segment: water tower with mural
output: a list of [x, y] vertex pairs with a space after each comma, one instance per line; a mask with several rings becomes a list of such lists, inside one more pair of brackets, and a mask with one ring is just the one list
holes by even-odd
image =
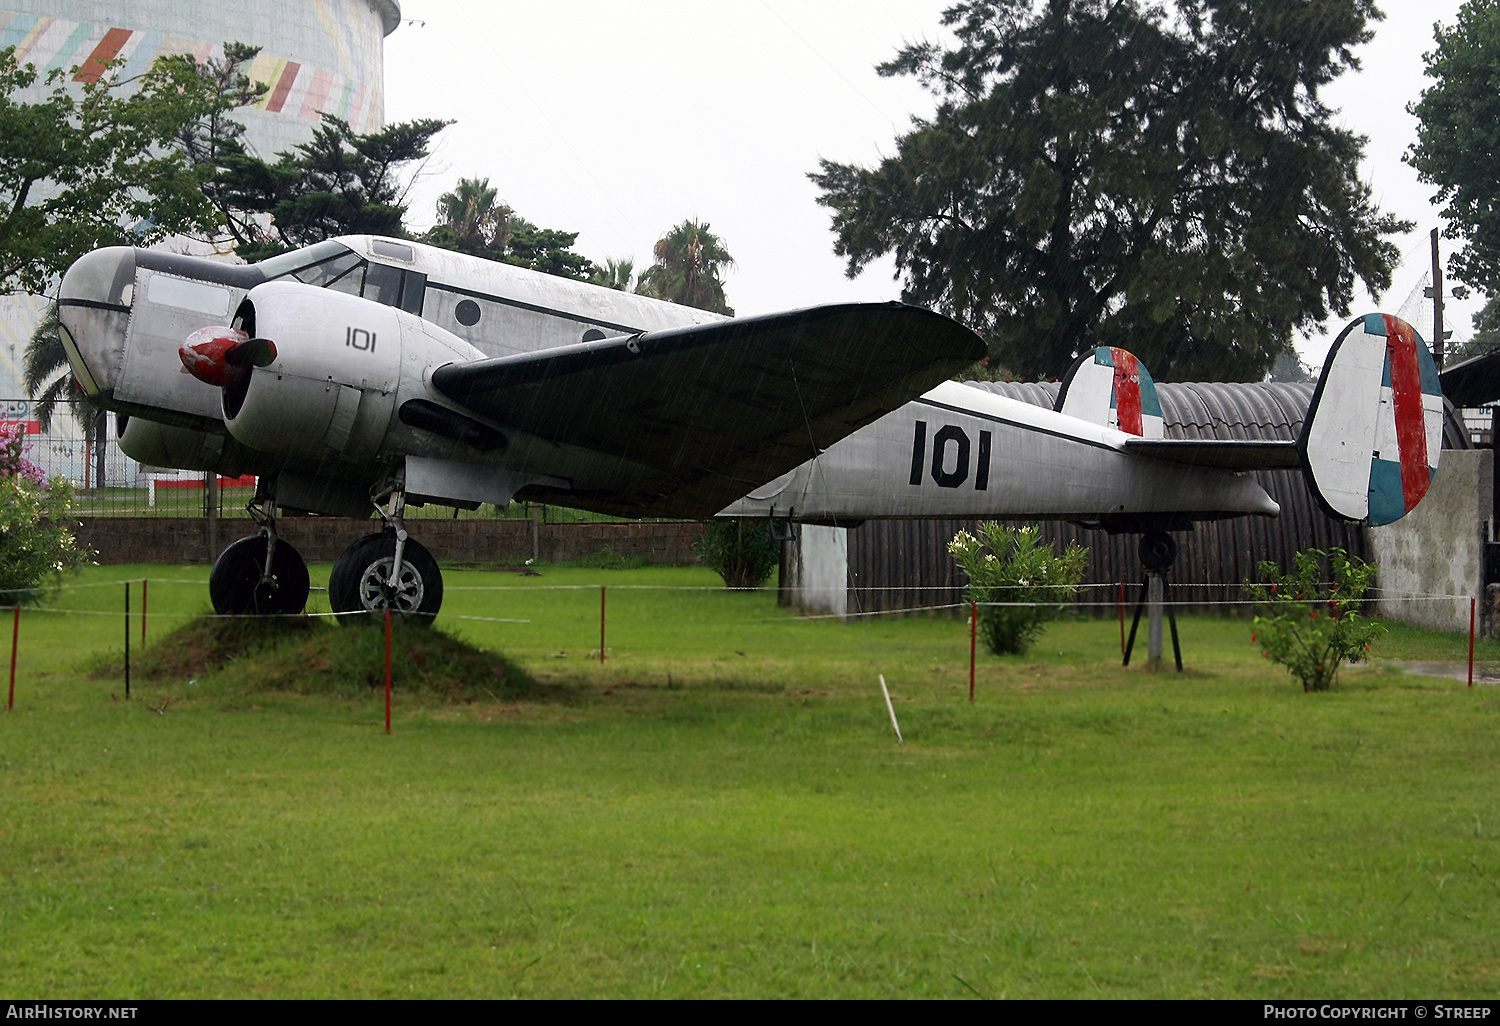
[[[359, 133], [384, 128], [383, 41], [401, 22], [399, 0], [240, 0], [234, 3], [212, 3], [201, 0], [0, 0], [0, 49], [14, 47], [18, 63], [33, 65], [42, 76], [56, 68], [76, 78], [71, 69], [97, 66], [97, 62], [122, 60], [121, 80], [136, 76], [163, 54], [191, 53], [200, 60], [220, 55], [227, 40], [261, 47], [248, 74], [268, 87], [258, 106], [237, 112], [252, 151], [267, 159], [310, 139], [324, 112], [344, 119]], [[48, 301], [35, 295], [0, 295], [0, 421], [27, 421], [32, 449], [44, 466], [84, 483], [86, 476], [82, 431], [69, 415], [56, 416], [47, 435], [37, 435], [34, 413], [23, 386], [25, 349]], [[50, 91], [40, 84], [12, 98], [17, 102], [38, 102]], [[117, 463], [106, 471], [111, 483], [134, 476], [135, 468]], [[173, 240], [163, 245], [184, 247], [187, 240]]]

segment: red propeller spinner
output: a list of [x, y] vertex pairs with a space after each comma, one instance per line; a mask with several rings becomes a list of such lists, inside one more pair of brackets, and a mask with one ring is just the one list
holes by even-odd
[[275, 343], [268, 339], [252, 339], [242, 330], [221, 326], [209, 326], [193, 332], [179, 347], [179, 356], [185, 369], [197, 379], [215, 387], [229, 387], [243, 380], [252, 366], [266, 367], [277, 358]]

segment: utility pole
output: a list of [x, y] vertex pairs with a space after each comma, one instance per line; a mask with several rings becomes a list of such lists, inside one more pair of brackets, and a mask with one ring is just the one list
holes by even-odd
[[1439, 229], [1435, 227], [1431, 230], [1432, 294], [1434, 307], [1433, 354], [1437, 368], [1441, 371], [1444, 365], [1445, 339], [1443, 313], [1443, 280], [1439, 252]]

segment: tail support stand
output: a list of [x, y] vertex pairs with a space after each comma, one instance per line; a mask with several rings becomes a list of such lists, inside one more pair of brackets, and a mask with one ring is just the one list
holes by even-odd
[[1180, 673], [1183, 668], [1179, 636], [1174, 612], [1170, 603], [1170, 588], [1166, 574], [1175, 560], [1176, 544], [1169, 534], [1161, 531], [1151, 531], [1142, 536], [1139, 549], [1141, 560], [1146, 569], [1124, 651], [1123, 666], [1129, 665], [1143, 608], [1150, 607], [1148, 658], [1148, 669], [1160, 666], [1162, 655], [1162, 615], [1164, 608], [1169, 622], [1176, 669]]

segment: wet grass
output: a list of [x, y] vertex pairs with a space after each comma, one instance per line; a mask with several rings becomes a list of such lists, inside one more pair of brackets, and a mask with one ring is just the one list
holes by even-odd
[[[432, 644], [467, 675], [500, 650], [535, 682], [504, 693], [420, 686], [415, 664], [398, 671], [394, 735], [363, 668], [383, 637], [369, 626], [274, 629], [193, 625], [206, 600], [202, 570], [107, 567], [77, 582], [151, 576], [149, 646], [133, 653], [133, 701], [110, 674], [123, 646], [122, 585], [73, 588], [53, 601], [73, 614], [24, 613], [17, 709], [0, 721], [0, 989], [17, 996], [1010, 996], [1489, 997], [1500, 975], [1491, 935], [1500, 909], [1500, 800], [1495, 791], [1500, 693], [1360, 666], [1329, 694], [1309, 695], [1259, 657], [1243, 621], [1184, 620], [1185, 674], [1121, 670], [1116, 622], [1055, 624], [1028, 657], [981, 660], [975, 703], [968, 703], [968, 635], [961, 623], [935, 618], [843, 625], [778, 611], [772, 593], [640, 589], [712, 586], [702, 569], [598, 570], [542, 567], [542, 576], [452, 571], [440, 631], [399, 635], [397, 649]], [[1376, 656], [1464, 659], [1466, 638], [1400, 629]], [[875, 674], [889, 681], [907, 744], [896, 746]], [[605, 662], [597, 657], [601, 582], [608, 587]]]

